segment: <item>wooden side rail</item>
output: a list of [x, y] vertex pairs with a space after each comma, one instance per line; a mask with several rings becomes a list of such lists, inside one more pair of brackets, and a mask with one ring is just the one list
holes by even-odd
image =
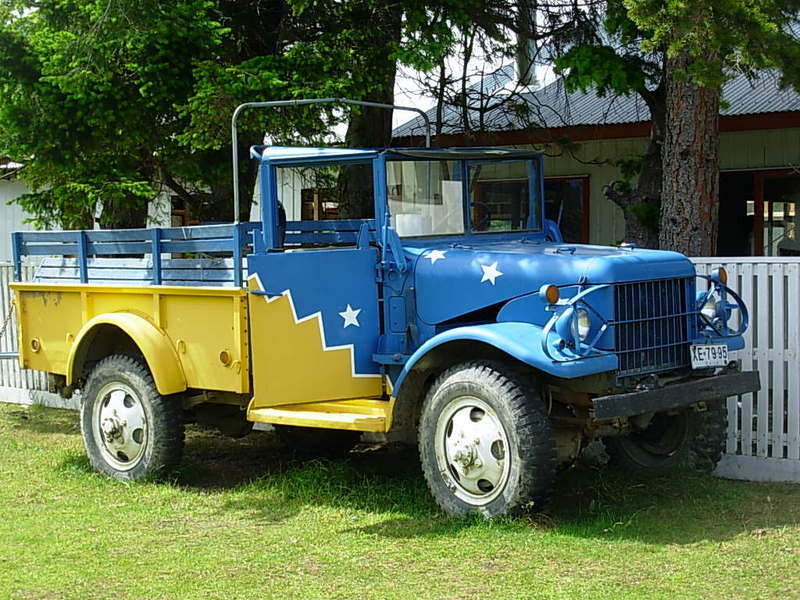
[[[179, 253], [226, 254], [230, 256], [234, 284], [240, 288], [243, 283], [243, 257], [254, 249], [254, 235], [260, 235], [261, 223], [255, 222], [244, 223], [168, 228], [113, 230], [91, 230], [44, 232], [16, 232], [12, 234], [12, 249], [16, 281], [21, 281], [23, 256], [57, 256], [74, 259], [74, 264], [68, 262], [58, 265], [66, 268], [76, 268], [79, 281], [87, 284], [90, 280], [90, 257], [95, 257], [92, 267], [99, 267], [96, 257], [107, 256], [151, 256], [150, 263], [145, 267], [138, 265], [139, 269], [146, 268], [152, 285], [161, 285], [164, 281], [164, 266], [162, 262], [162, 253]], [[50, 263], [50, 268], [57, 265]]]

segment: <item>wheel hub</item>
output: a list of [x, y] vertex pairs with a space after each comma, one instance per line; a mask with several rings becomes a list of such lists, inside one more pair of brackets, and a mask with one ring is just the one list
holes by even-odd
[[476, 446], [479, 441], [478, 439], [471, 443], [464, 442], [460, 439], [453, 441], [453, 447], [455, 451], [452, 457], [455, 462], [460, 465], [461, 469], [465, 474], [474, 467], [478, 467], [482, 466], [482, 462], [478, 456]]
[[118, 421], [115, 417], [107, 417], [102, 420], [101, 427], [106, 442], [111, 442], [118, 438], [122, 438], [123, 432], [123, 424]]
[[93, 417], [95, 436], [100, 451], [106, 461], [118, 470], [129, 470], [137, 464], [144, 454], [147, 438], [147, 425], [145, 413], [142, 403], [132, 388], [120, 382], [113, 382], [103, 387], [98, 395], [100, 399], [95, 405]]
[[437, 439], [441, 441], [437, 457], [442, 473], [451, 481], [451, 488], [458, 497], [473, 504], [485, 504], [501, 493], [508, 476], [509, 464], [506, 455], [508, 444], [506, 433], [496, 414], [484, 401], [473, 397], [462, 397], [453, 401], [443, 412], [437, 425]]

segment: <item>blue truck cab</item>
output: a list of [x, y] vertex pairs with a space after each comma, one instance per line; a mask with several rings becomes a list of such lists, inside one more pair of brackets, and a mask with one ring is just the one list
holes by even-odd
[[[544, 217], [543, 156], [531, 150], [491, 148], [407, 148], [366, 149], [253, 146], [250, 156], [258, 162], [260, 219], [196, 227], [13, 233], [20, 366], [48, 372], [62, 395], [81, 389], [81, 432], [90, 461], [99, 472], [128, 481], [160, 474], [180, 463], [186, 419], [215, 425], [230, 435], [245, 435], [255, 423], [269, 423], [291, 445], [351, 448], [362, 434], [418, 444], [423, 473], [434, 498], [447, 514], [505, 515], [543, 502], [559, 467], [572, 463], [589, 442], [602, 439], [610, 456], [628, 469], [653, 472], [689, 461], [710, 471], [720, 459], [726, 439], [726, 398], [759, 389], [758, 374], [740, 371], [730, 352], [742, 348], [748, 311], [719, 268], [700, 286], [692, 262], [676, 252], [564, 243], [557, 224]], [[22, 282], [24, 256], [42, 257], [33, 281]], [[351, 185], [358, 189], [348, 198], [331, 196]]]
[[[429, 488], [443, 509], [451, 515], [477, 511], [492, 517], [543, 499], [559, 464], [569, 464], [589, 441], [602, 437], [611, 457], [637, 470], [659, 470], [690, 458], [709, 470], [719, 461], [726, 437], [726, 397], [758, 389], [758, 374], [740, 372], [728, 353], [742, 348], [748, 309], [726, 284], [727, 274], [719, 268], [698, 291], [694, 265], [680, 253], [641, 249], [629, 244], [616, 247], [563, 243], [557, 224], [544, 218], [543, 155], [530, 150], [490, 148], [323, 149], [254, 146], [250, 153], [260, 164], [263, 234], [248, 262], [252, 292], [268, 299], [290, 295], [296, 319], [319, 313], [326, 345], [352, 348], [352, 379], [380, 377], [393, 404], [390, 435], [416, 439]], [[286, 222], [280, 217], [293, 201], [286, 185], [296, 171], [357, 166], [371, 179], [375, 214], [366, 219]], [[254, 366], [256, 405], [259, 397], [258, 366]], [[261, 355], [254, 342], [254, 361]]]

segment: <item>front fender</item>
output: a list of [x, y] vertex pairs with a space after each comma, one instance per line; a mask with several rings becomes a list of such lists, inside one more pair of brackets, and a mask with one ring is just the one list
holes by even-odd
[[146, 319], [138, 315], [125, 312], [101, 314], [91, 319], [82, 327], [70, 349], [67, 368], [67, 385], [72, 384], [77, 369], [81, 368], [93, 330], [100, 325], [111, 325], [117, 327], [129, 336], [141, 352], [145, 360], [160, 394], [165, 395], [185, 391], [187, 387], [185, 376], [178, 356], [172, 343], [166, 334]]
[[412, 371], [416, 363], [435, 348], [449, 342], [470, 340], [487, 344], [500, 350], [520, 361], [555, 377], [570, 379], [618, 369], [618, 357], [613, 354], [601, 354], [569, 361], [554, 361], [547, 357], [542, 348], [543, 328], [535, 324], [518, 322], [504, 322], [454, 328], [438, 334], [420, 346], [406, 362], [394, 385], [396, 391], [393, 395], [397, 396], [408, 373]]

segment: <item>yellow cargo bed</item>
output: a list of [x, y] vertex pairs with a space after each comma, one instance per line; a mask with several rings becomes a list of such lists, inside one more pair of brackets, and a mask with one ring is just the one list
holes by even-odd
[[69, 384], [82, 375], [85, 362], [106, 349], [100, 346], [123, 346], [127, 337], [142, 351], [160, 392], [166, 394], [181, 392], [187, 388], [224, 391], [243, 394], [250, 393], [247, 292], [239, 287], [175, 286], [141, 286], [35, 283], [12, 283], [18, 316], [21, 367], [65, 375]]

